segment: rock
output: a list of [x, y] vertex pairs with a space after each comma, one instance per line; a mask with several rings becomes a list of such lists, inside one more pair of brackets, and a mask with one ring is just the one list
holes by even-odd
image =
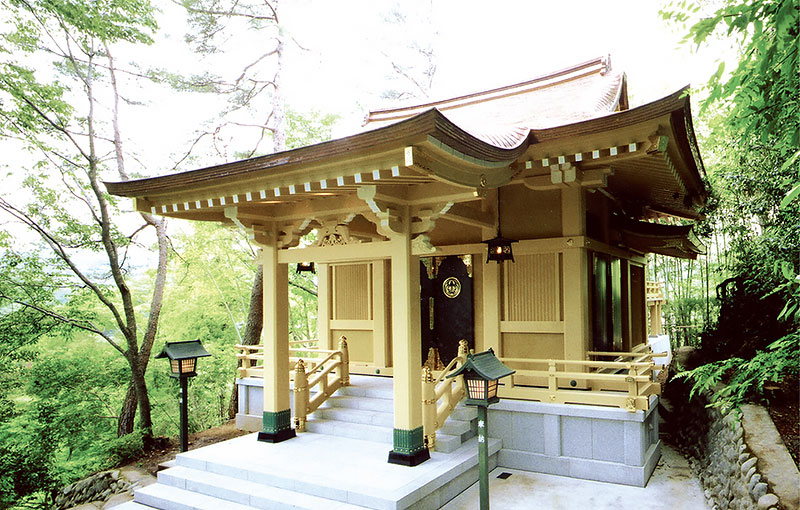
[[773, 494], [769, 493], [762, 496], [758, 499], [758, 510], [767, 510], [771, 507], [776, 506], [779, 502], [779, 498]]
[[768, 488], [768, 484], [761, 482], [755, 484], [752, 491], [752, 495], [754, 500], [759, 501], [761, 497], [767, 494]]
[[738, 458], [738, 462], [741, 464], [743, 463], [750, 458], [750, 455], [747, 453], [741, 453]]
[[114, 470], [110, 472], [110, 474], [111, 478], [116, 481], [117, 480], [118, 480], [120, 475], [120, 471], [118, 470]]
[[751, 479], [753, 475], [757, 473], [757, 471], [755, 467], [753, 467], [746, 473], [745, 477], [747, 480]]
[[741, 472], [742, 474], [746, 474], [751, 468], [755, 467], [756, 464], [758, 460], [756, 457], [751, 457], [751, 458], [743, 463], [741, 467]]
[[[749, 491], [752, 491], [755, 485], [759, 483], [761, 480], [761, 476], [759, 473], [755, 473], [749, 478], [748, 487]], [[755, 498], [756, 500], [759, 498]]]

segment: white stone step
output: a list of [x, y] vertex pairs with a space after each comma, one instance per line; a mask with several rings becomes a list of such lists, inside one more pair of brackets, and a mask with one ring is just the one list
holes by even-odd
[[[218, 506], [217, 510], [224, 508], [230, 503], [242, 505], [246, 508], [269, 509], [285, 509], [311, 510], [322, 509], [352, 510], [364, 508], [333, 499], [327, 499], [310, 494], [271, 486], [209, 472], [179, 466], [159, 473], [159, 484], [212, 497], [224, 501], [223, 506]], [[320, 492], [326, 489], [308, 485], [303, 489], [313, 492]], [[339, 496], [346, 497], [346, 493], [342, 492]]]
[[379, 398], [352, 396], [347, 395], [341, 396], [337, 394], [329, 398], [325, 403], [325, 407], [333, 407], [357, 409], [390, 413], [393, 413], [394, 405], [392, 400]]
[[472, 427], [470, 422], [455, 419], [451, 416], [440, 430], [440, 432], [447, 435], [458, 436], [462, 437], [466, 439], [474, 434]]
[[116, 510], [152, 510], [153, 507], [143, 505], [134, 501], [131, 501], [112, 507]]
[[317, 410], [313, 415], [316, 418], [353, 423], [359, 423], [369, 425], [374, 425], [384, 427], [393, 427], [393, 414], [376, 411], [370, 411], [350, 408], [330, 407], [325, 407]]
[[255, 510], [255, 507], [240, 504], [166, 485], [158, 483], [136, 490], [134, 494], [134, 502], [162, 510]]
[[[275, 445], [256, 442], [255, 435], [245, 436], [177, 455], [177, 466], [160, 472], [158, 483], [136, 491], [135, 500], [139, 507], [132, 507], [127, 510], [243, 510], [276, 508], [356, 510], [366, 508], [381, 510], [439, 508], [477, 480], [477, 442], [474, 437], [450, 455], [432, 454], [431, 460], [415, 468], [392, 465], [386, 462], [387, 445], [346, 438], [322, 436], [311, 433]], [[490, 469], [496, 465], [498, 452], [502, 446], [501, 441], [489, 438]]]
[[312, 416], [308, 420], [306, 426], [306, 431], [322, 434], [332, 435], [380, 443], [385, 443], [391, 445], [393, 440], [393, 431], [392, 427], [380, 426], [316, 418]]
[[391, 383], [391, 379], [388, 379], [388, 384], [384, 383], [379, 385], [360, 386], [356, 384], [352, 384], [348, 386], [343, 387], [338, 390], [337, 394], [341, 395], [363, 397], [389, 400], [393, 400], [393, 388]]
[[456, 406], [451, 415], [451, 418], [462, 421], [470, 421], [477, 418], [477, 408], [472, 406], [467, 406], [461, 403]]

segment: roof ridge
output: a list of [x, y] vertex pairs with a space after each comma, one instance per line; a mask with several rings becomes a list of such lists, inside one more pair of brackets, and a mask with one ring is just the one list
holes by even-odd
[[[409, 112], [434, 108], [441, 111], [462, 106], [473, 103], [521, 93], [530, 86], [541, 87], [553, 86], [567, 81], [593, 74], [606, 75], [611, 69], [609, 56], [601, 56], [563, 69], [545, 74], [526, 81], [491, 89], [425, 103], [393, 108], [370, 110], [366, 116], [364, 126], [374, 121], [383, 121], [393, 118], [400, 118]], [[398, 117], [387, 117], [382, 115], [396, 113]], [[575, 74], [588, 69], [589, 71], [579, 74]], [[372, 119], [374, 115], [382, 118]], [[552, 83], [541, 83], [550, 80]]]

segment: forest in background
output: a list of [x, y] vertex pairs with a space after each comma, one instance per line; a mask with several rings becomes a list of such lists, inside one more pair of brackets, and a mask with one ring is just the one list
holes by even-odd
[[[258, 268], [252, 264], [254, 250], [243, 232], [206, 225], [169, 229], [159, 218], [121, 213], [125, 206], [106, 194], [100, 181], [135, 178], [146, 149], [125, 135], [124, 106], [148, 101], [153, 93], [193, 95], [208, 104], [210, 121], [201, 126], [176, 165], [202, 166], [204, 161], [232, 160], [329, 139], [336, 119], [328, 114], [292, 111], [281, 92], [285, 45], [303, 45], [281, 31], [278, 3], [184, 0], [188, 51], [203, 55], [226, 54], [237, 34], [265, 33], [268, 43], [245, 56], [225, 73], [178, 74], [164, 68], [138, 66], [119, 58], [153, 42], [159, 15], [146, 0], [64, 1], [12, 0], [0, 3], [7, 12], [0, 47], [0, 138], [5, 152], [24, 154], [5, 178], [15, 186], [0, 193], [0, 375], [0, 508], [46, 508], [54, 491], [76, 479], [136, 456], [155, 437], [177, 434], [177, 386], [162, 361], [148, 362], [166, 341], [200, 338], [213, 357], [204, 359], [190, 389], [190, 431], [204, 430], [228, 419], [236, 365], [234, 344], [257, 340], [258, 320], [250, 311], [257, 299]], [[662, 17], [687, 33], [687, 43], [701, 47], [715, 39], [736, 38], [742, 51], [734, 69], [709, 69], [710, 82], [692, 93], [706, 98], [694, 114], [712, 196], [698, 232], [710, 252], [696, 261], [651, 257], [648, 279], [666, 282], [665, 319], [675, 345], [695, 345], [707, 364], [688, 375], [700, 389], [727, 382], [727, 403], [758, 395], [764, 384], [797, 376], [800, 299], [800, 170], [798, 159], [798, 7], [789, 1], [722, 2], [718, 10], [705, 12], [699, 4], [681, 1], [664, 5]], [[398, 99], [425, 97], [436, 71], [436, 54], [432, 39], [397, 45], [404, 52], [384, 55], [396, 80], [384, 95]], [[291, 273], [291, 339], [315, 337], [315, 285], [313, 277]], [[386, 17], [395, 30], [404, 23], [425, 24], [395, 12]]]

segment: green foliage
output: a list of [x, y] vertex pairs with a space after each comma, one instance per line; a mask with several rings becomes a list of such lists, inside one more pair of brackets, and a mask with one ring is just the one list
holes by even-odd
[[298, 112], [288, 107], [286, 113], [286, 149], [292, 149], [309, 145], [330, 139], [333, 124], [338, 120], [338, 116], [330, 114], [325, 114], [315, 111], [303, 113]]
[[722, 99], [728, 102], [729, 126], [740, 138], [758, 140], [765, 143], [771, 141], [784, 148], [795, 147], [800, 143], [800, 132], [796, 128], [800, 91], [798, 84], [798, 51], [800, 47], [800, 6], [793, 0], [759, 0], [753, 1], [725, 0], [717, 10], [709, 15], [702, 11], [702, 4], [698, 2], [670, 1], [661, 12], [665, 19], [686, 22], [699, 17], [689, 29], [685, 39], [699, 46], [718, 36], [736, 39], [741, 50], [738, 66], [725, 76], [723, 61], [707, 83], [709, 95], [703, 109]]
[[686, 40], [701, 47], [717, 39], [726, 39], [740, 47], [736, 66], [727, 70], [722, 60], [704, 87], [708, 95], [701, 105], [701, 116], [710, 128], [705, 153], [715, 206], [709, 213], [709, 221], [715, 226], [714, 239], [719, 256], [717, 293], [722, 302], [717, 323], [708, 327], [702, 338], [702, 357], [711, 362], [681, 375], [693, 383], [692, 394], [722, 386], [712, 398], [715, 406], [737, 405], [749, 398], [759, 398], [764, 384], [798, 374], [798, 309], [800, 305], [800, 208], [797, 201], [800, 152], [796, 151], [800, 138], [797, 121], [800, 110], [800, 82], [797, 70], [800, 45], [800, 6], [794, 0], [725, 0], [712, 4], [671, 0], [662, 11], [663, 18], [688, 25]]
[[747, 401], [763, 397], [765, 384], [769, 382], [778, 383], [784, 378], [800, 373], [800, 333], [792, 333], [770, 344], [765, 351], [760, 351], [750, 359], [731, 358], [706, 364], [689, 371], [678, 373], [676, 377], [688, 379], [692, 384], [690, 398], [698, 394], [707, 393], [710, 397], [710, 405], [714, 407], [736, 408]]
[[[75, 31], [80, 37], [79, 42], [88, 43], [89, 39], [94, 38], [107, 42], [125, 41], [150, 44], [152, 40], [150, 32], [157, 29], [153, 6], [147, 0], [11, 0], [11, 5], [20, 10], [25, 10], [40, 18], [49, 18], [66, 29]], [[29, 45], [32, 39], [31, 26], [26, 24], [25, 40]]]
[[55, 457], [56, 449], [53, 443], [53, 430], [48, 424], [49, 419], [55, 410], [46, 404], [30, 405], [28, 411], [0, 422], [0, 508], [6, 508], [15, 504], [20, 499], [42, 490], [50, 491], [56, 488], [59, 482], [55, 465]]
[[119, 437], [113, 438], [106, 443], [104, 448], [108, 456], [110, 465], [118, 465], [132, 460], [140, 456], [144, 449], [144, 444], [142, 434], [137, 430], [132, 433]]

